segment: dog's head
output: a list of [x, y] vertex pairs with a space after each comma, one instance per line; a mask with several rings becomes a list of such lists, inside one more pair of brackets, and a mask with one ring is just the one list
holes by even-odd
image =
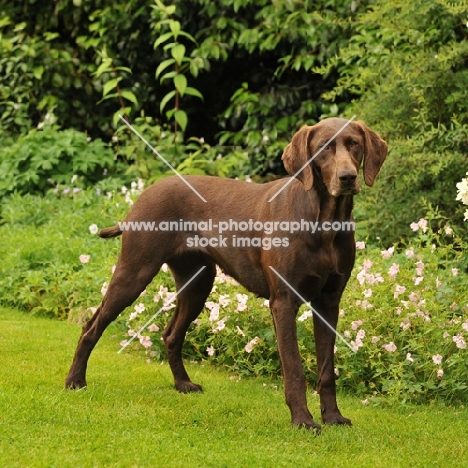
[[286, 148], [282, 157], [286, 170], [302, 182], [306, 191], [311, 189], [314, 184], [314, 177], [318, 176], [326, 187], [330, 195], [337, 197], [341, 195], [356, 194], [361, 190], [358, 174], [359, 168], [362, 162], [365, 183], [371, 187], [387, 155], [387, 144], [378, 134], [371, 130], [362, 122], [352, 122], [339, 118], [330, 118], [322, 121], [313, 126], [304, 126], [294, 135], [292, 141]]

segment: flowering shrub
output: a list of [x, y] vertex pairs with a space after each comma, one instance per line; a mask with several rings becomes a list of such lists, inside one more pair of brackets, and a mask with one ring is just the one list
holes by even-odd
[[[343, 298], [338, 331], [348, 343], [337, 339], [335, 350], [336, 365], [335, 372], [340, 386], [372, 401], [425, 402], [440, 399], [451, 403], [468, 401], [467, 383], [468, 351], [468, 295], [466, 291], [466, 272], [460, 268], [466, 248], [448, 224], [442, 224], [438, 231], [432, 231], [430, 221], [422, 219], [410, 227], [418, 236], [410, 246], [393, 246], [384, 250], [368, 249], [363, 241], [358, 242], [356, 266]], [[246, 375], [280, 376], [280, 367], [268, 301], [255, 298], [238, 287], [235, 281], [218, 271], [214, 288], [206, 303], [206, 310], [192, 325], [187, 334], [184, 352], [187, 359], [197, 362], [207, 361], [228, 368], [236, 378]], [[134, 348], [142, 347], [148, 358], [162, 360], [165, 355], [162, 333], [175, 303], [170, 301], [173, 289], [171, 278], [166, 271], [158, 281], [162, 281], [153, 292], [148, 291], [141, 297], [142, 301], [124, 315], [129, 336], [136, 336]], [[316, 365], [311, 311], [305, 304], [297, 315], [298, 338], [307, 378], [312, 385], [316, 385]], [[136, 334], [140, 327], [156, 310], [160, 310], [153, 327]]]
[[[464, 205], [468, 205], [468, 178], [463, 178], [460, 182], [456, 184], [458, 191], [457, 195], [456, 200], [461, 200]], [[464, 218], [466, 222], [468, 219], [468, 209], [467, 209], [464, 214]], [[468, 176], [468, 171], [467, 174]]]

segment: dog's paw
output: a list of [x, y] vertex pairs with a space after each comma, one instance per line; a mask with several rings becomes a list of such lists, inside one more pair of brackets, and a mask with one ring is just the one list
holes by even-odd
[[320, 424], [318, 424], [313, 421], [312, 422], [304, 423], [292, 423], [295, 428], [308, 430], [315, 431], [317, 435], [320, 435], [321, 431], [322, 428]]
[[324, 424], [331, 425], [339, 425], [352, 426], [352, 423], [350, 419], [344, 417], [340, 414], [336, 414], [334, 415], [330, 415], [326, 417], [322, 417], [322, 420]]
[[72, 390], [76, 390], [87, 387], [87, 382], [83, 379], [75, 379], [67, 378], [65, 384], [65, 388], [68, 389]]
[[190, 381], [181, 381], [175, 383], [175, 387], [179, 392], [184, 393], [199, 392], [203, 392], [201, 385], [194, 383]]

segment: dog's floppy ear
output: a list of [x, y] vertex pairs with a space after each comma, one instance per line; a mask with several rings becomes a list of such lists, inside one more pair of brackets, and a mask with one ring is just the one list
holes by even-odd
[[283, 153], [282, 158], [285, 168], [290, 175], [294, 176], [302, 182], [305, 190], [307, 191], [311, 189], [313, 184], [313, 173], [311, 163], [305, 165], [310, 158], [310, 143], [314, 131], [312, 126], [303, 126], [300, 130], [296, 132], [291, 141], [285, 149]]
[[372, 186], [377, 175], [382, 165], [386, 158], [388, 151], [387, 143], [375, 132], [371, 130], [361, 121], [355, 123], [360, 126], [360, 128], [364, 135], [365, 140], [364, 157], [364, 165], [363, 169], [365, 182], [368, 186]]

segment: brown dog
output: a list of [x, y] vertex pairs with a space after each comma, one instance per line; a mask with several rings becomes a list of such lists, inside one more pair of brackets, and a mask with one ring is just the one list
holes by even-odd
[[[106, 327], [128, 306], [133, 303], [165, 263], [169, 265], [178, 290], [185, 287], [178, 296], [174, 313], [163, 335], [176, 389], [182, 392], [200, 391], [201, 387], [190, 380], [182, 361], [182, 347], [187, 329], [200, 313], [212, 288], [217, 265], [256, 295], [269, 299], [275, 327], [284, 380], [286, 401], [291, 411], [293, 425], [320, 429], [308, 409], [306, 399], [306, 384], [297, 342], [296, 315], [304, 297], [327, 322], [328, 326], [314, 313], [314, 331], [318, 369], [318, 392], [320, 396], [322, 422], [330, 424], [351, 424], [350, 420], [342, 416], [337, 406], [334, 370], [334, 346], [340, 299], [353, 267], [355, 256], [354, 231], [330, 230], [330, 223], [352, 221], [353, 196], [360, 191], [358, 172], [362, 160], [365, 183], [371, 187], [387, 154], [387, 144], [363, 123], [333, 118], [300, 129], [285, 150], [282, 159], [287, 170], [295, 179], [286, 178], [263, 185], [205, 176], [187, 176], [185, 180], [205, 198], [205, 202], [177, 177], [166, 178], [145, 190], [125, 218], [126, 222], [194, 221], [199, 226], [190, 231], [123, 230], [118, 226], [101, 230], [101, 237], [123, 236], [121, 254], [106, 294], [93, 317], [85, 324], [66, 382], [66, 388], [86, 387], [86, 369], [89, 356]], [[306, 230], [284, 233], [265, 242], [266, 234], [252, 228], [253, 223], [280, 222], [292, 223], [304, 220], [318, 222], [315, 233]], [[239, 232], [229, 231], [230, 236], [222, 240], [217, 232], [204, 230], [202, 221], [211, 220], [215, 224], [236, 228], [234, 222], [247, 224], [251, 220], [250, 230]], [[190, 284], [185, 285], [203, 265], [203, 270]], [[320, 149], [321, 151], [301, 172], [297, 173]], [[205, 238], [205, 243], [195, 243], [196, 238]], [[330, 142], [331, 138], [347, 124], [345, 128]]]

